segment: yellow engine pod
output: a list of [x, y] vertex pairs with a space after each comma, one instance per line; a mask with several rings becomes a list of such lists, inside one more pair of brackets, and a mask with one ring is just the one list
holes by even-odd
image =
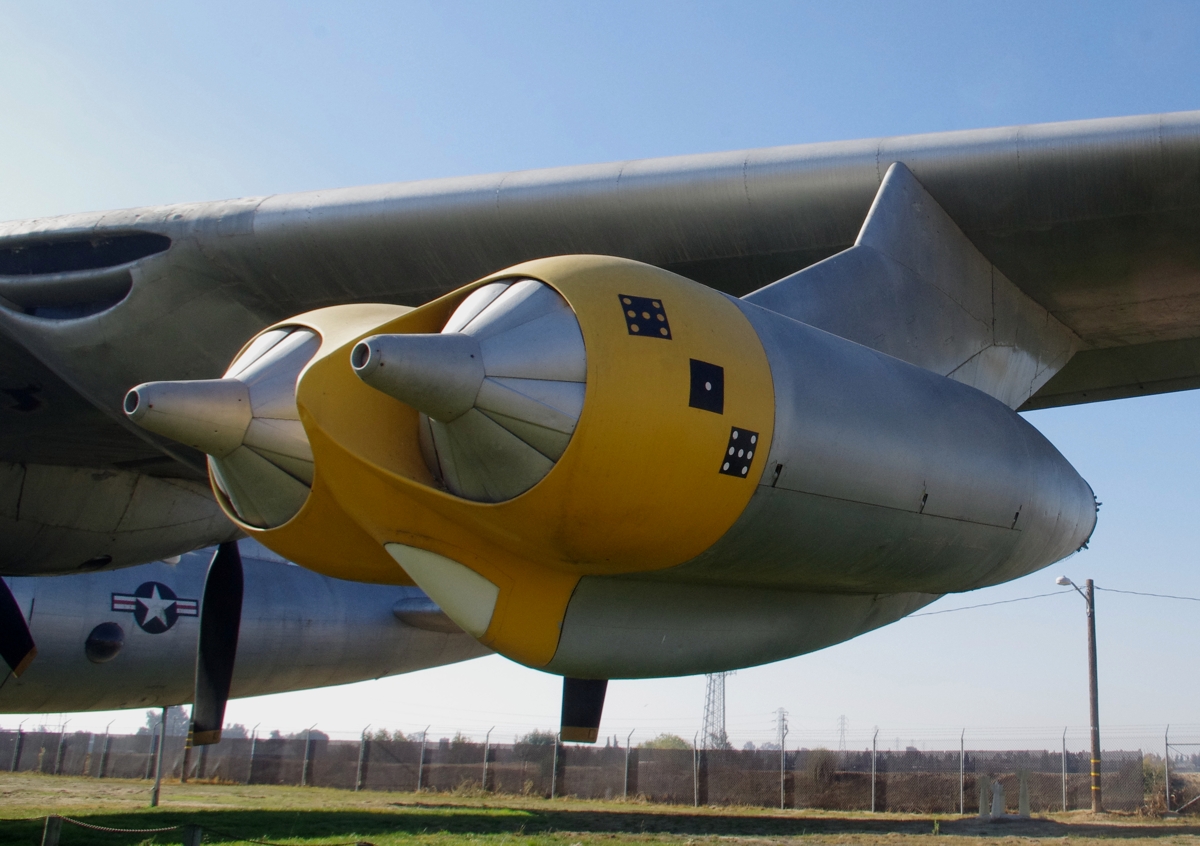
[[[317, 572], [336, 578], [373, 583], [413, 585], [412, 579], [396, 567], [393, 560], [371, 535], [340, 506], [329, 490], [321, 473], [315, 473], [311, 491], [301, 510], [290, 520], [279, 527], [266, 529], [243, 522], [213, 477], [210, 463], [210, 483], [218, 503], [230, 519], [249, 535], [283, 556]], [[334, 355], [363, 336], [409, 312], [410, 308], [385, 304], [352, 304], [318, 309], [267, 327], [259, 335], [280, 327], [306, 327], [316, 332], [321, 342], [313, 361]], [[408, 418], [404, 408], [368, 395], [362, 398], [364, 414], [374, 414], [381, 425], [406, 425]], [[253, 343], [252, 338], [233, 359], [238, 358]], [[310, 421], [304, 421], [307, 433], [314, 431]], [[420, 467], [413, 467], [414, 474], [419, 478]], [[432, 477], [426, 473], [426, 481], [432, 483]]]
[[[268, 545], [307, 564], [313, 556], [328, 562], [338, 554], [339, 538], [323, 535], [321, 525], [333, 510], [341, 511], [379, 545], [398, 544], [428, 551], [466, 566], [498, 588], [495, 606], [481, 641], [509, 657], [537, 667], [553, 658], [566, 606], [580, 576], [637, 572], [672, 567], [699, 554], [720, 538], [744, 510], [764, 470], [772, 435], [774, 404], [769, 366], [759, 338], [735, 304], [713, 290], [652, 266], [603, 256], [563, 256], [518, 265], [356, 335], [340, 332], [341, 345], [324, 343], [299, 379], [296, 401], [315, 456], [315, 482], [309, 502], [295, 518], [277, 529], [253, 531]], [[419, 452], [417, 412], [361, 382], [350, 367], [350, 350], [359, 338], [378, 333], [437, 332], [460, 301], [477, 286], [513, 276], [541, 280], [561, 293], [578, 317], [588, 358], [584, 407], [567, 450], [544, 479], [516, 498], [495, 504], [465, 500], [437, 488]], [[690, 406], [694, 367], [703, 375], [720, 368], [725, 398], [720, 409]], [[321, 327], [337, 310], [329, 309], [290, 320], [331, 338]]]

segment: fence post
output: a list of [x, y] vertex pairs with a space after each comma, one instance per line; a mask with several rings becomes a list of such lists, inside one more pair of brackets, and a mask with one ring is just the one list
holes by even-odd
[[631, 741], [632, 735], [636, 729], [630, 731], [627, 740], [625, 759], [624, 784], [623, 789], [623, 798], [628, 800], [629, 791], [630, 759]]
[[485, 746], [483, 760], [483, 767], [481, 787], [482, 791], [487, 791], [488, 773], [488, 760], [490, 752], [490, 735], [496, 726], [494, 726], [489, 729], [485, 738]]
[[1067, 791], [1067, 753], [1065, 740], [1068, 727], [1064, 727], [1064, 731], [1062, 737], [1062, 797], [1063, 813], [1067, 812], [1068, 808]]
[[62, 823], [62, 817], [54, 815], [46, 816], [43, 832], [42, 846], [59, 846]]
[[965, 727], [960, 735], [960, 815], [965, 815]]
[[1169, 771], [1169, 723], [1164, 734], [1164, 780], [1165, 802], [1165, 808], [1168, 813], [1171, 811], [1170, 804]]
[[155, 769], [155, 780], [150, 803], [150, 807], [157, 807], [159, 803], [160, 792], [162, 776], [162, 768], [165, 746], [165, 733], [167, 714], [167, 706], [163, 706], [161, 715], [159, 735]]
[[17, 737], [15, 743], [12, 758], [10, 765], [10, 772], [15, 772], [18, 765], [23, 745], [23, 720], [18, 729]]
[[64, 750], [65, 735], [67, 720], [60, 728], [60, 732], [55, 755], [55, 759], [52, 774], [56, 776], [60, 774]]
[[182, 758], [180, 777], [180, 783], [185, 784], [188, 780], [188, 772], [191, 766], [192, 746], [185, 740]]
[[257, 743], [257, 732], [258, 724], [252, 730], [250, 752], [246, 780], [245, 784], [250, 784], [252, 780], [254, 763]]
[[698, 733], [694, 734], [693, 753], [693, 771], [694, 793], [694, 807], [698, 807], [699, 803], [699, 760]]
[[311, 733], [315, 724], [306, 730], [306, 734], [301, 776], [301, 782], [300, 786], [308, 786], [308, 772], [310, 763], [311, 749]]
[[361, 790], [363, 783], [364, 765], [367, 740], [367, 735], [370, 725], [363, 729], [360, 740], [360, 745], [354, 790], [357, 792]]
[[144, 775], [144, 779], [149, 779], [151, 775], [156, 748], [156, 733], [152, 727], [149, 736], [149, 748]]
[[876, 812], [876, 790], [877, 768], [877, 746], [878, 728], [876, 728], [873, 736], [872, 743], [871, 774], [871, 813]]
[[427, 737], [429, 726], [422, 732], [422, 738], [419, 762], [418, 763], [418, 771], [416, 792], [421, 792], [423, 785], [423, 768], [426, 751]]
[[556, 734], [555, 739], [553, 753], [551, 799], [556, 798], [557, 792], [557, 780], [559, 760], [559, 754], [560, 738]]
[[184, 846], [201, 846], [203, 833], [202, 827], [195, 824], [185, 824], [183, 827], [182, 841]]
[[779, 780], [780, 796], [780, 809], [785, 809], [785, 747], [781, 742], [780, 749], [780, 776]]
[[108, 762], [111, 737], [109, 733], [111, 722], [107, 725], [102, 745], [100, 760], [97, 778], [103, 778], [106, 774]]

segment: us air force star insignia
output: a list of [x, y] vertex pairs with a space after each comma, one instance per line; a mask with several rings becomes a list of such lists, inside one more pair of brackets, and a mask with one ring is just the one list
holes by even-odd
[[167, 585], [156, 582], [146, 582], [141, 585], [131, 594], [112, 593], [111, 598], [111, 610], [116, 611], [132, 612], [139, 627], [151, 634], [163, 633], [173, 627], [180, 616], [198, 616], [198, 600], [178, 598]]

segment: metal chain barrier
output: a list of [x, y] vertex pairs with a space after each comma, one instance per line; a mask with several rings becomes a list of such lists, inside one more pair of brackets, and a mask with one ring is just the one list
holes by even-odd
[[[144, 834], [153, 834], [190, 829], [195, 833], [193, 843], [200, 843], [200, 833], [215, 835], [228, 841], [258, 844], [262, 846], [290, 846], [290, 844], [235, 835], [210, 827], [192, 823], [184, 823], [166, 827], [146, 828], [121, 828], [97, 825], [61, 815], [51, 815], [20, 818], [0, 818], [0, 822], [29, 822], [42, 821], [46, 824], [43, 836], [43, 846], [57, 846], [61, 824], [66, 823], [88, 830], [117, 834], [131, 833]], [[317, 845], [319, 846], [375, 846], [368, 841], [356, 840]]]
[[[63, 821], [82, 828], [109, 833], [161, 833], [183, 829], [183, 824], [173, 826], [157, 828], [146, 828], [126, 829], [100, 826], [63, 816], [59, 816]], [[41, 817], [32, 819], [43, 819]]]

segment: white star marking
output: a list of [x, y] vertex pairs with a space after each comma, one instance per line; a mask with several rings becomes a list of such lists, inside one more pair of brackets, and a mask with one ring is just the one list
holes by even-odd
[[176, 603], [176, 599], [164, 599], [159, 594], [158, 587], [154, 586], [151, 597], [137, 597], [137, 602], [146, 609], [146, 623], [153, 619], [159, 619], [164, 626], [168, 625], [167, 610]]

